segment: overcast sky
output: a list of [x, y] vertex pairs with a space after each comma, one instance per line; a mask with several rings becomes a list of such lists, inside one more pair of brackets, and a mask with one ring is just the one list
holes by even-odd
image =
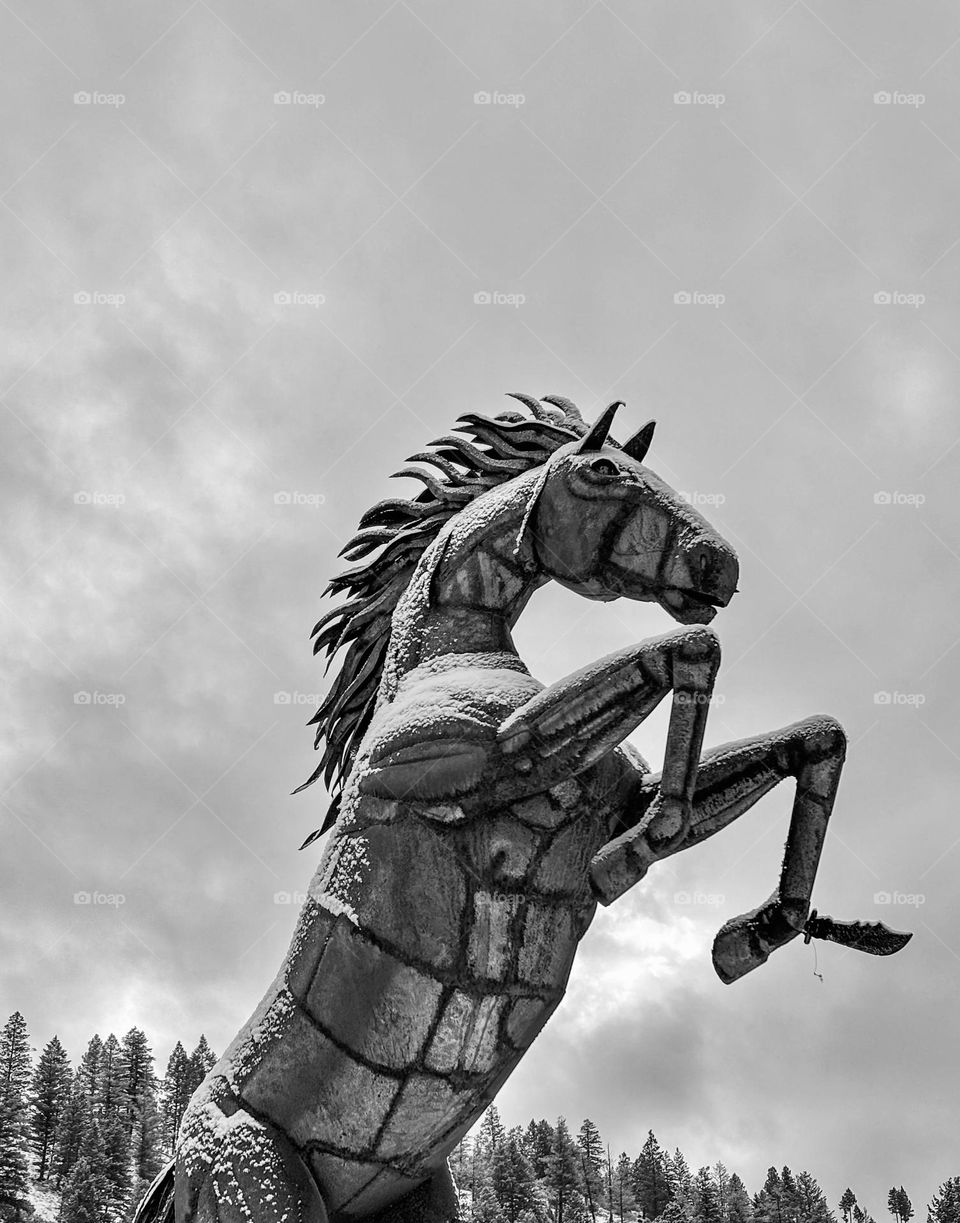
[[[920, 1213], [940, 1180], [958, 1173], [960, 665], [960, 414], [960, 19], [955, 4], [565, 0], [454, 5], [441, 0], [88, 2], [9, 0], [0, 7], [5, 112], [0, 188], [4, 554], [3, 800], [0, 809], [0, 1012], [23, 1011], [38, 1048], [56, 1031], [76, 1059], [91, 1034], [145, 1027], [162, 1070], [175, 1039], [224, 1047], [277, 971], [296, 913], [274, 897], [305, 890], [322, 846], [296, 851], [326, 809], [321, 787], [288, 797], [315, 766], [308, 720], [324, 682], [307, 641], [339, 549], [371, 502], [401, 489], [386, 478], [464, 411], [498, 412], [507, 390], [570, 395], [590, 417], [613, 396], [628, 402], [621, 431], [658, 418], [649, 464], [697, 504], [741, 552], [741, 593], [715, 622], [725, 653], [706, 739], [712, 745], [827, 710], [842, 719], [852, 743], [814, 898], [820, 911], [915, 930], [909, 949], [888, 961], [795, 942], [732, 988], [715, 978], [709, 951], [717, 927], [767, 897], [777, 879], [790, 796], [784, 786], [723, 835], [659, 870], [595, 921], [576, 962], [567, 999], [498, 1100], [506, 1122], [592, 1116], [613, 1148], [636, 1154], [649, 1128], [696, 1165], [721, 1159], [757, 1190], [770, 1163], [812, 1170], [834, 1204], [847, 1183], [879, 1220], [890, 1185], [903, 1183]], [[533, 599], [516, 636], [527, 665], [545, 681], [672, 624], [647, 604], [592, 605], [551, 587]], [[656, 715], [634, 740], [658, 765], [666, 722]], [[122, 903], [75, 904], [75, 893], [122, 898]]]

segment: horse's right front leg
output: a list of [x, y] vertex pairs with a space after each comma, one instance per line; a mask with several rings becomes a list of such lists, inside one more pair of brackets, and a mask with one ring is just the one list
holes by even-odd
[[681, 842], [671, 845], [658, 835], [659, 807], [659, 777], [643, 778], [640, 801], [650, 805], [628, 831], [605, 845], [591, 864], [592, 887], [602, 903], [609, 904], [642, 878], [652, 863], [705, 840], [743, 814], [779, 782], [793, 775], [797, 784], [779, 887], [763, 905], [726, 923], [716, 937], [713, 950], [714, 965], [723, 982], [730, 983], [764, 962], [772, 951], [801, 934], [808, 915], [813, 885], [844, 759], [847, 741], [841, 725], [829, 716], [815, 716], [773, 732], [713, 749], [700, 761], [691, 822]]
[[659, 833], [665, 844], [678, 845], [687, 832], [692, 812], [697, 770], [711, 693], [720, 658], [720, 643], [711, 629], [694, 625], [613, 653], [545, 688], [517, 709], [500, 725], [489, 770], [493, 775], [491, 802], [505, 802], [546, 790], [599, 762], [627, 737], [671, 690], [674, 694], [667, 734], [663, 772], [659, 779], [660, 813]]

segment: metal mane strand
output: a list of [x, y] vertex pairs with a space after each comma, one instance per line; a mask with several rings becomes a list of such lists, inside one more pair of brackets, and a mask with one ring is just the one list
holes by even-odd
[[418, 479], [426, 486], [413, 499], [394, 498], [378, 502], [361, 517], [357, 530], [340, 553], [354, 563], [377, 552], [373, 559], [339, 573], [328, 584], [323, 595], [345, 595], [348, 600], [325, 614], [313, 628], [314, 653], [325, 652], [328, 671], [339, 651], [345, 651], [331, 688], [309, 724], [316, 725], [315, 749], [324, 748], [320, 764], [298, 792], [322, 777], [326, 786], [335, 793], [321, 832], [334, 823], [340, 804], [340, 791], [350, 772], [355, 753], [374, 711], [388, 644], [392, 614], [421, 556], [446, 522], [482, 493], [546, 462], [559, 447], [584, 435], [588, 428], [575, 404], [559, 396], [544, 397], [542, 401], [520, 393], [511, 393], [528, 411], [504, 411], [491, 418], [472, 413], [462, 414], [454, 427], [465, 437], [449, 433], [407, 460], [429, 464], [434, 470], [406, 467], [395, 476]]

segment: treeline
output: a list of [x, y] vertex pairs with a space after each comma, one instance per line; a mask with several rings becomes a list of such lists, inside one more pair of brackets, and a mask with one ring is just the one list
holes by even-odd
[[[122, 1037], [93, 1035], [75, 1069], [56, 1035], [35, 1058], [23, 1016], [15, 1011], [0, 1032], [0, 1223], [25, 1223], [31, 1215], [30, 1186], [50, 1192], [58, 1223], [128, 1223], [146, 1188], [172, 1154], [187, 1102], [217, 1059], [203, 1034], [190, 1055], [178, 1041], [161, 1079], [155, 1073], [153, 1055], [144, 1032], [135, 1026]], [[692, 1171], [681, 1151], [665, 1152], [651, 1130], [639, 1154], [613, 1156], [594, 1122], [585, 1119], [574, 1137], [562, 1117], [553, 1125], [543, 1119], [507, 1130], [492, 1104], [474, 1133], [456, 1147], [449, 1162], [459, 1191], [462, 1223], [724, 1223], [877, 1223], [848, 1187], [833, 1212], [812, 1174], [771, 1167], [761, 1188], [752, 1195], [738, 1175], [720, 1163]], [[945, 1180], [927, 1208], [927, 1223], [960, 1223], [960, 1178]], [[910, 1223], [915, 1210], [903, 1186], [890, 1188], [886, 1204], [894, 1223]]]
[[[808, 1172], [770, 1167], [763, 1186], [751, 1195], [740, 1176], [720, 1163], [693, 1172], [679, 1148], [672, 1153], [662, 1149], [652, 1130], [635, 1158], [623, 1151], [615, 1158], [593, 1121], [585, 1119], [574, 1137], [562, 1116], [553, 1126], [544, 1119], [506, 1130], [494, 1105], [490, 1106], [474, 1136], [465, 1138], [452, 1153], [451, 1168], [460, 1193], [462, 1218], [468, 1223], [674, 1223], [839, 1223], [816, 1179]], [[960, 1223], [960, 1176], [945, 1181], [928, 1207], [927, 1223]], [[837, 1206], [842, 1223], [876, 1223], [849, 1187]], [[896, 1223], [909, 1223], [915, 1211], [903, 1186], [889, 1190], [887, 1206]]]
[[33, 1210], [27, 1194], [31, 1183], [58, 1195], [58, 1223], [128, 1223], [144, 1192], [171, 1154], [180, 1122], [190, 1097], [217, 1059], [203, 1035], [190, 1055], [178, 1041], [161, 1080], [155, 1073], [154, 1058], [144, 1032], [134, 1026], [122, 1037], [93, 1035], [75, 1069], [56, 1035], [41, 1050], [35, 1063], [24, 1016], [15, 1011], [0, 1032], [0, 1222], [28, 1220]]

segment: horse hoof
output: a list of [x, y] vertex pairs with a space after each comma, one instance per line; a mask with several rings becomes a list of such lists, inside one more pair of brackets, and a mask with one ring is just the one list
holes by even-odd
[[725, 984], [731, 984], [765, 962], [769, 955], [769, 950], [763, 946], [754, 922], [739, 916], [725, 924], [717, 934], [713, 944], [712, 955], [715, 972]]

